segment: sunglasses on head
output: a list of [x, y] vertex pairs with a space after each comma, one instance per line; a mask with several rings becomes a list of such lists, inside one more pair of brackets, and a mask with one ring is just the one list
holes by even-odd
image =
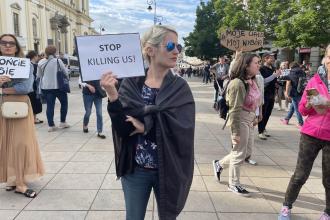
[[6, 41], [0, 40], [0, 45], [3, 46], [12, 47], [16, 46], [16, 42], [12, 41]]
[[179, 52], [179, 54], [182, 50], [182, 46], [179, 44], [175, 44], [174, 42], [170, 41], [168, 43], [167, 41], [166, 48], [168, 52], [170, 52], [175, 49], [175, 46]]

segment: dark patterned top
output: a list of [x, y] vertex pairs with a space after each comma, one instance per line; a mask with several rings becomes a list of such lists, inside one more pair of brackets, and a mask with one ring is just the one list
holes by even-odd
[[[140, 135], [139, 134], [137, 143], [136, 150], [135, 160], [139, 166], [150, 169], [156, 169], [158, 168], [158, 164], [157, 145], [155, 135], [154, 128], [152, 128], [150, 133], [145, 136], [144, 135]], [[148, 105], [154, 105], [156, 97], [159, 91], [159, 89], [155, 88], [151, 88], [146, 85], [144, 85], [142, 89], [142, 96], [145, 104]]]

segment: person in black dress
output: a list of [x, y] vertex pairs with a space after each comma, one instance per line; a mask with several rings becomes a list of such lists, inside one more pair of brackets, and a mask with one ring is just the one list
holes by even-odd
[[37, 96], [37, 87], [36, 76], [37, 70], [38, 54], [34, 51], [29, 51], [25, 57], [30, 59], [34, 69], [33, 68], [34, 81], [33, 88], [33, 92], [29, 93], [28, 96], [29, 96], [33, 111], [34, 117], [34, 123], [37, 124], [43, 123], [43, 121], [39, 119], [38, 119], [36, 115], [42, 112], [42, 104], [39, 96]]

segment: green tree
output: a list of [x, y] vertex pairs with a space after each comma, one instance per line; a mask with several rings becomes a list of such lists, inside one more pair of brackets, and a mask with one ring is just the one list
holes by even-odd
[[249, 18], [250, 24], [250, 28], [254, 30], [264, 32], [266, 40], [275, 40], [276, 38], [275, 28], [278, 26], [280, 19], [280, 14], [286, 12], [290, 5], [288, 0], [254, 0], [249, 2], [247, 11]]
[[184, 39], [186, 51], [186, 55], [191, 56], [195, 56], [203, 60], [211, 60], [211, 59], [228, 53], [228, 50], [222, 47], [220, 47], [220, 43], [216, 32], [218, 24], [219, 17], [215, 11], [214, 6], [214, 1], [209, 1], [206, 3], [202, 1], [198, 7], [197, 5], [196, 14], [196, 21], [193, 32], [189, 33], [189, 35]]
[[299, 47], [303, 47], [324, 46], [330, 42], [330, 0], [299, 0], [301, 1], [290, 0], [290, 5], [287, 10], [281, 12], [279, 17], [280, 19], [279, 23], [275, 29], [276, 37], [275, 43], [277, 46], [294, 48]]
[[218, 34], [220, 37], [220, 33], [228, 29], [234, 30], [237, 29], [241, 30], [250, 29], [249, 15], [248, 17], [247, 12], [245, 9], [247, 7], [244, 5], [242, 0], [217, 0], [215, 3], [215, 8], [218, 15], [221, 19], [219, 22], [218, 27]]

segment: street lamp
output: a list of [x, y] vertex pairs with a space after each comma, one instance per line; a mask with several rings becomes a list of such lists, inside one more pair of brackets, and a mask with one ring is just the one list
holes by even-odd
[[152, 6], [154, 3], [154, 25], [156, 25], [157, 21], [157, 12], [156, 14], [157, 10], [156, 12], [157, 7], [156, 0], [147, 0], [148, 8], [146, 8], [150, 11], [153, 9]]
[[102, 32], [106, 31], [105, 30], [104, 26], [100, 25], [99, 27], [100, 31], [100, 35], [102, 35]]
[[165, 20], [163, 16], [156, 16], [156, 23], [158, 23], [158, 25], [162, 25], [162, 21]]

